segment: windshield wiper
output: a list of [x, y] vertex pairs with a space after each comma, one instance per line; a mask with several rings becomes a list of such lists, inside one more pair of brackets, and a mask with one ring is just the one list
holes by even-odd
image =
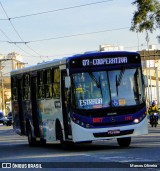
[[125, 68], [123, 67], [120, 72], [118, 77], [116, 74], [116, 85], [117, 97], [118, 95], [118, 86], [120, 86], [123, 76], [125, 72]]
[[92, 72], [88, 72], [88, 73], [91, 78], [96, 84], [97, 88], [100, 88], [101, 87], [100, 83], [100, 79], [99, 77], [99, 81], [98, 81]]
[[96, 84], [97, 88], [100, 88], [102, 99], [103, 97], [102, 89], [101, 86], [100, 77], [99, 75], [99, 79], [98, 81], [92, 72], [88, 72], [88, 73], [91, 78]]

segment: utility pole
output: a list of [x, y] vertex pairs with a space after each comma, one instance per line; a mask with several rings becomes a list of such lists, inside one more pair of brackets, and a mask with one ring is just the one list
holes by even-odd
[[9, 60], [13, 60], [12, 59], [6, 58], [2, 59], [0, 59], [0, 73], [1, 87], [1, 98], [2, 102], [1, 105], [2, 111], [5, 115], [5, 105], [4, 92], [4, 81], [2, 69], [3, 69], [2, 62]]
[[2, 64], [2, 60], [0, 60], [0, 71], [1, 85], [1, 107], [3, 114], [4, 112], [4, 91], [3, 78], [2, 70], [3, 68]]
[[155, 71], [156, 79], [156, 86], [157, 98], [157, 102], [158, 106], [160, 102], [159, 99], [160, 101], [159, 96], [159, 84], [158, 71], [158, 67], [155, 67]]

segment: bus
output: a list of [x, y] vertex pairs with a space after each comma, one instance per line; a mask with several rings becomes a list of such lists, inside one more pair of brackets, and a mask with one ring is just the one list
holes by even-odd
[[146, 114], [145, 85], [142, 72], [141, 59], [140, 55], [136, 52], [119, 51], [107, 52], [94, 52], [74, 55], [69, 57], [41, 63], [33, 66], [11, 71], [11, 88], [12, 98], [13, 120], [13, 127], [16, 133], [20, 135], [24, 135], [28, 136], [28, 142], [30, 146], [34, 146], [38, 144], [43, 144], [57, 142], [64, 144], [89, 142], [103, 140], [116, 139], [119, 146], [124, 147], [128, 147], [131, 142], [131, 137], [146, 134], [148, 133], [148, 127]]

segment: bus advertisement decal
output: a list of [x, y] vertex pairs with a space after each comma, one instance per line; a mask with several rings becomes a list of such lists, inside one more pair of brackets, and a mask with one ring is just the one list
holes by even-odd
[[61, 108], [61, 105], [60, 101], [55, 101], [54, 104], [55, 104], [55, 108]]

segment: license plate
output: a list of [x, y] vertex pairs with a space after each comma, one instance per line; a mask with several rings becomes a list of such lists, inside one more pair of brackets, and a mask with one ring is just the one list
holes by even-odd
[[110, 135], [115, 135], [120, 134], [120, 130], [109, 130], [108, 133]]

